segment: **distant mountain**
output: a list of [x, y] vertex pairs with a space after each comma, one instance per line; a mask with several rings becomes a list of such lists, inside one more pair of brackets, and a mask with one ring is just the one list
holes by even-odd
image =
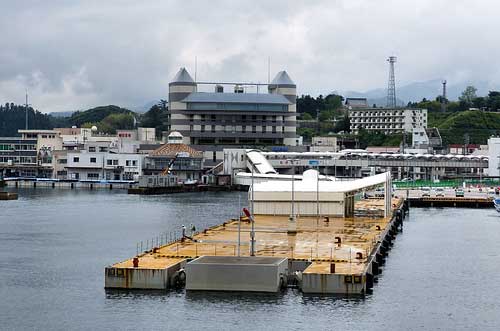
[[[400, 87], [396, 86], [397, 105], [405, 105], [409, 102], [417, 102], [425, 98], [429, 100], [433, 100], [438, 96], [442, 94], [442, 81], [437, 79], [421, 82], [416, 82], [406, 85]], [[477, 82], [464, 82], [453, 84], [448, 81], [447, 88], [447, 96], [449, 100], [458, 100], [458, 98], [468, 85], [472, 85], [478, 89], [477, 94], [479, 96], [487, 95], [489, 90], [498, 90], [500, 87], [496, 87], [485, 81], [481, 81]], [[368, 99], [369, 105], [376, 104], [378, 106], [382, 106], [386, 104], [387, 88], [376, 88], [365, 92], [347, 91], [340, 92], [345, 97], [364, 97]]]
[[151, 109], [151, 107], [159, 103], [161, 101], [159, 100], [153, 100], [155, 101], [150, 101], [143, 105], [139, 106], [131, 107], [132, 110], [138, 113], [145, 113]]
[[60, 117], [69, 117], [74, 113], [77, 111], [65, 111], [63, 112], [53, 112], [47, 113], [50, 115], [57, 118]]

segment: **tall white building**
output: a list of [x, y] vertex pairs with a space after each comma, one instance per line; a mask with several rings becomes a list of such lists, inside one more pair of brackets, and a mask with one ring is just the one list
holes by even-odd
[[427, 128], [427, 109], [398, 109], [376, 108], [367, 108], [365, 109], [354, 109], [349, 111], [350, 123], [350, 128], [353, 133], [357, 134], [361, 128], [370, 131], [378, 131], [387, 134], [391, 134], [405, 132], [411, 133], [415, 128]]

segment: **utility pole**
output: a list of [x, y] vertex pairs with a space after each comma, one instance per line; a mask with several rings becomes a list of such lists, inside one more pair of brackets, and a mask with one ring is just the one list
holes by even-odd
[[442, 112], [446, 112], [446, 105], [447, 101], [446, 96], [446, 86], [447, 82], [448, 81], [444, 80], [442, 82], [443, 87], [442, 88], [441, 109]]
[[319, 118], [320, 116], [320, 111], [318, 107], [316, 110], [316, 118], [317, 130], [317, 134], [320, 135], [320, 128], [321, 130]]
[[295, 168], [295, 163], [296, 162], [292, 161], [293, 162], [292, 169], [293, 169], [292, 176], [292, 203], [291, 207], [292, 217], [292, 221], [295, 222], [295, 204], [294, 197], [295, 199], [294, 192], [295, 194], [294, 190]]
[[468, 148], [467, 148], [470, 142], [470, 138], [468, 133], [465, 133], [464, 136], [464, 155], [468, 155]]

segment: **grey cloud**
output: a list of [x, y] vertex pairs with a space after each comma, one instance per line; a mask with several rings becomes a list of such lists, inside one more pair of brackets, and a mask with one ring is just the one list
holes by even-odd
[[398, 83], [446, 77], [450, 81], [487, 81], [493, 86], [498, 83], [499, 68], [494, 61], [500, 54], [500, 47], [496, 41], [496, 34], [500, 27], [496, 14], [500, 6], [497, 2], [439, 1], [422, 0], [417, 2], [353, 0], [337, 1], [146, 1], [0, 1], [4, 19], [0, 23], [3, 46], [0, 52], [0, 100], [21, 102], [25, 87], [29, 87], [33, 103], [43, 111], [78, 109], [109, 103], [132, 107], [167, 95], [168, 82], [180, 66], [186, 66], [194, 76], [194, 57], [198, 56], [198, 77], [204, 80], [224, 80], [267, 81], [267, 57], [271, 57], [272, 75], [285, 68], [297, 83], [299, 93], [327, 93], [332, 90], [362, 90], [385, 86], [387, 75], [386, 57], [394, 53], [399, 59], [396, 70]]

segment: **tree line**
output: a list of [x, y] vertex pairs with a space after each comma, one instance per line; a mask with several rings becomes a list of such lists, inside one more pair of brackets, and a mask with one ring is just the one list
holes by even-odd
[[[45, 114], [28, 106], [28, 129], [52, 129], [58, 127], [69, 127], [73, 126], [82, 127], [90, 127], [95, 126], [98, 128], [98, 132], [106, 134], [114, 134], [118, 130], [129, 130], [139, 126], [148, 127], [155, 127], [159, 136], [161, 135], [161, 131], [167, 130], [168, 111], [166, 101], [162, 100], [158, 104], [151, 107], [149, 111], [143, 114], [138, 114], [128, 109], [112, 105], [95, 107], [84, 111], [77, 111], [66, 117], [57, 117], [49, 114]], [[12, 137], [19, 136], [18, 129], [25, 129], [26, 106], [12, 103], [7, 103], [0, 106], [0, 137], [10, 136]]]
[[[5, 103], [4, 105], [0, 105], [0, 136], [6, 136], [11, 137], [18, 136], [18, 129], [24, 129], [26, 121], [26, 107], [23, 105], [19, 105], [12, 103]], [[52, 129], [57, 120], [51, 116], [40, 112], [29, 106], [27, 111], [28, 115], [28, 124], [30, 129]]]
[[477, 96], [477, 89], [473, 86], [467, 86], [457, 101], [452, 101], [445, 99], [441, 95], [436, 97], [435, 100], [428, 100], [424, 98], [419, 102], [409, 102], [407, 106], [415, 108], [424, 108], [431, 112], [438, 112], [442, 110], [442, 106], [443, 100], [446, 107], [446, 112], [457, 112], [471, 110], [480, 110], [497, 112], [500, 111], [500, 91], [489, 91], [488, 95], [484, 96]]

